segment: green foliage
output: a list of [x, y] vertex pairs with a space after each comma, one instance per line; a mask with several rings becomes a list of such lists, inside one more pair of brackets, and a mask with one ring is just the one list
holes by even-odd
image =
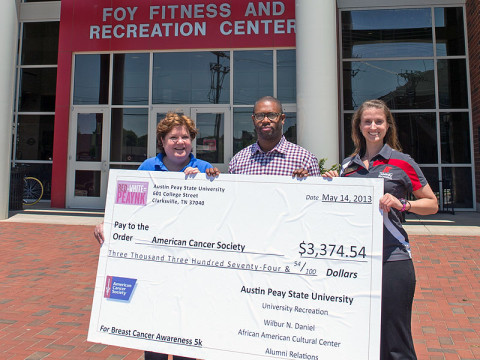
[[325, 165], [327, 158], [320, 158], [318, 162], [321, 174], [326, 173], [324, 172], [334, 170], [339, 171], [340, 169], [340, 164], [337, 163], [332, 165], [330, 168], [326, 168]]

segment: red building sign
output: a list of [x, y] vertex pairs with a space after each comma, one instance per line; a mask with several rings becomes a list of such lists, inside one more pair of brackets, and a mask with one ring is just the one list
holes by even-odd
[[62, 0], [61, 10], [55, 120], [54, 159], [52, 174], [52, 207], [65, 207], [68, 140], [73, 54], [77, 52], [109, 52], [220, 49], [295, 47], [295, 0], [259, 1], [229, 0], [147, 0]]

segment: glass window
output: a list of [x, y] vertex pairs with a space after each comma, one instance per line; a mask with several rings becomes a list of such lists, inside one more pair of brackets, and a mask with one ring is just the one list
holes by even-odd
[[344, 134], [344, 156], [346, 157], [353, 153], [355, 149], [354, 144], [351, 138], [351, 130], [352, 128], [351, 123], [353, 115], [353, 114], [349, 113], [344, 115], [344, 131], [343, 136]]
[[149, 82], [149, 53], [141, 54], [115, 54], [113, 57], [113, 71], [112, 100], [112, 104], [117, 105], [141, 105], [148, 104]]
[[77, 170], [75, 173], [75, 185], [74, 194], [75, 196], [90, 197], [100, 197], [101, 179], [101, 171]]
[[21, 71], [19, 109], [19, 111], [46, 111], [51, 112], [55, 111], [56, 78], [57, 70], [56, 68], [23, 68]]
[[355, 109], [367, 100], [374, 99], [379, 99], [384, 100], [391, 109], [428, 109], [435, 108], [435, 88], [433, 60], [394, 60], [390, 61], [344, 62], [344, 76], [343, 80], [344, 86], [344, 106], [346, 110], [351, 110]]
[[[428, 164], [435, 164], [438, 162], [437, 143], [436, 118], [434, 113], [396, 113], [394, 115], [397, 126], [398, 137], [404, 153], [409, 154], [417, 163]], [[418, 140], [422, 138], [422, 142]]]
[[430, 8], [415, 9], [374, 10], [362, 11], [350, 11], [342, 12], [342, 36], [343, 58], [362, 58], [422, 56], [433, 56], [432, 23]]
[[77, 119], [77, 128], [76, 135], [77, 133], [76, 148], [76, 161], [93, 161], [97, 162], [101, 161], [102, 141], [103, 113], [79, 113]]
[[110, 160], [117, 162], [141, 162], [147, 158], [148, 120], [148, 109], [122, 109], [114, 108], [112, 110], [111, 133], [111, 143]]
[[443, 191], [447, 193], [447, 197], [451, 196], [451, 200], [448, 198], [443, 201], [446, 202], [453, 200], [455, 208], [473, 208], [472, 176], [472, 169], [465, 167], [454, 167], [452, 168], [442, 168], [442, 183]]
[[461, 163], [465, 164], [471, 162], [469, 119], [468, 113], [441, 113], [440, 118], [441, 144], [441, 149], [442, 163], [447, 164], [457, 164]]
[[23, 23], [22, 51], [21, 62], [22, 65], [46, 65], [57, 64], [59, 32], [59, 22], [36, 22], [34, 23]]
[[273, 52], [268, 50], [260, 50], [256, 51], [234, 51], [234, 69], [235, 73], [234, 82], [234, 104], [244, 104], [242, 105], [252, 104], [260, 97], [268, 95], [273, 95]]
[[212, 51], [213, 52], [158, 53], [154, 54], [154, 59], [152, 101], [155, 104], [201, 104], [230, 103], [230, 52]]
[[420, 168], [426, 179], [428, 183], [437, 197], [438, 200], [439, 198], [439, 181], [438, 168], [436, 167], [422, 167]]
[[219, 112], [217, 113], [197, 113], [196, 120], [196, 126], [199, 131], [196, 138], [196, 157], [211, 163], [224, 163], [224, 113]]
[[439, 96], [440, 108], [444, 109], [447, 108], [468, 108], [468, 95], [466, 67], [466, 59], [450, 59], [448, 60], [438, 60], [438, 78]]
[[115, 164], [111, 164], [110, 167], [110, 169], [114, 169], [131, 170], [136, 170], [138, 169], [138, 165], [125, 165]]
[[30, 176], [39, 179], [42, 183], [44, 192], [43, 190], [42, 200], [50, 200], [51, 196], [51, 185], [52, 163], [26, 163], [21, 165], [24, 166], [26, 176]]
[[463, 15], [463, 9], [459, 7], [454, 7], [450, 8], [435, 8], [435, 24], [436, 44], [437, 56], [465, 55], [465, 41]]
[[283, 126], [283, 129], [284, 135], [289, 142], [296, 143], [297, 141], [297, 133], [296, 128], [297, 118], [297, 114], [294, 112], [286, 112], [285, 115], [285, 122]]
[[17, 132], [16, 159], [19, 160], [52, 160], [53, 149], [54, 115], [19, 115], [18, 119]]
[[74, 87], [73, 94], [73, 105], [90, 104], [108, 104], [109, 70], [110, 55], [106, 54], [86, 54], [84, 55], [75, 55]]
[[296, 103], [296, 50], [277, 50], [277, 97], [281, 102], [288, 103]]
[[252, 144], [256, 141], [256, 136], [253, 123], [252, 116], [251, 118], [253, 105], [252, 108], [235, 108], [233, 115], [233, 125], [234, 129], [233, 138], [233, 154], [235, 154], [242, 149]]

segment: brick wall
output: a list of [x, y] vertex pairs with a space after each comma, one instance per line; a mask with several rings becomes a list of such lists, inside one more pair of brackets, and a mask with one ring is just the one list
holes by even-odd
[[466, 7], [469, 56], [471, 83], [472, 111], [473, 134], [474, 144], [475, 175], [477, 211], [480, 211], [480, 138], [479, 140], [480, 132], [480, 2], [477, 0], [467, 0]]

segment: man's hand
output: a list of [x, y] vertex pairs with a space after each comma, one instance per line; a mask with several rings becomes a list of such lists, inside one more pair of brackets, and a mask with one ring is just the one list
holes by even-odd
[[210, 168], [205, 170], [206, 175], [210, 177], [216, 177], [220, 174], [220, 170], [218, 168], [214, 167], [215, 168]]
[[95, 238], [101, 246], [104, 242], [104, 224], [103, 222], [95, 226], [94, 232], [94, 236]]
[[292, 174], [292, 177], [302, 178], [310, 176], [309, 175], [308, 170], [303, 168], [299, 168], [299, 169], [294, 170]]

